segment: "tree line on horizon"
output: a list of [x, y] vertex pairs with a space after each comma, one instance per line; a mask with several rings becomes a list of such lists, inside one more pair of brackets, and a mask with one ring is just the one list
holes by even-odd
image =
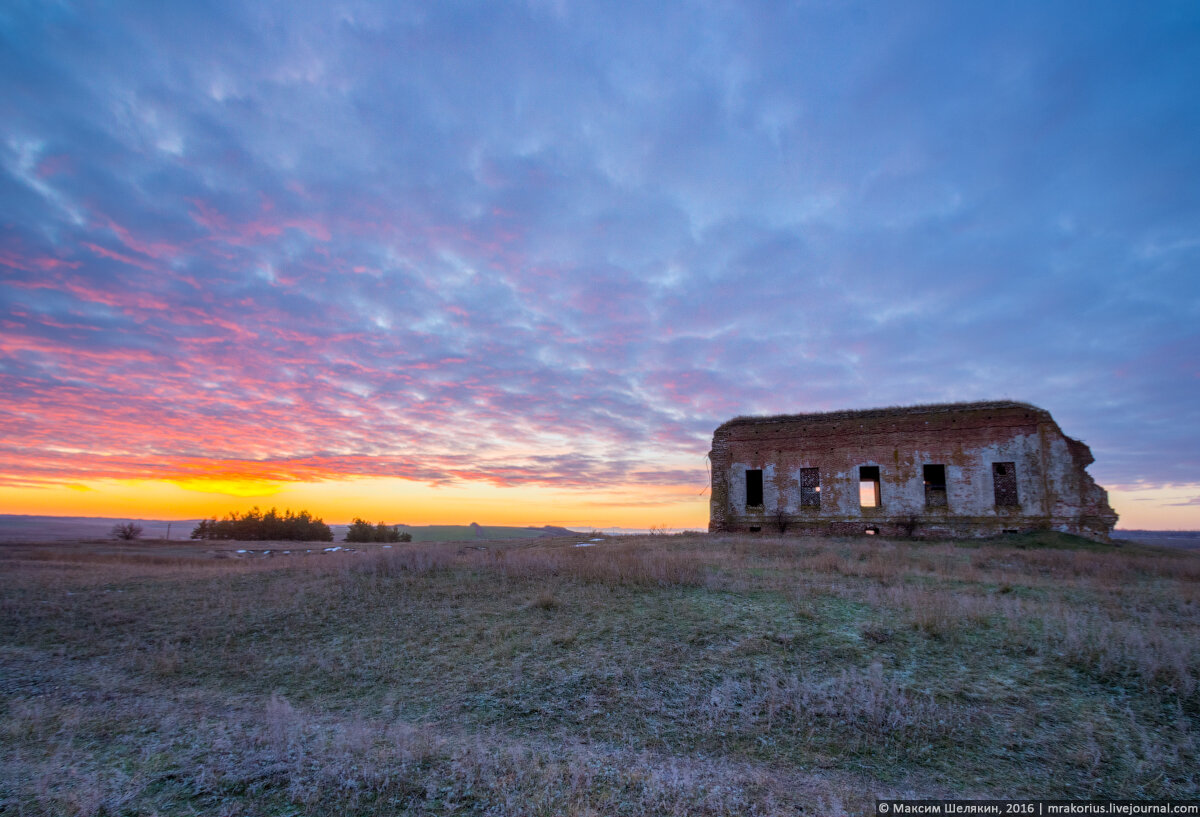
[[314, 517], [306, 509], [294, 514], [289, 508], [282, 515], [273, 507], [265, 513], [256, 506], [241, 516], [233, 511], [220, 521], [216, 517], [202, 520], [191, 533], [191, 538], [201, 540], [237, 540], [252, 541], [277, 540], [300, 541], [333, 541], [332, 531], [322, 519]]
[[397, 525], [388, 526], [381, 522], [375, 525], [356, 517], [347, 531], [344, 541], [364, 543], [373, 542], [392, 543], [409, 542], [413, 539], [411, 533], [400, 531]]
[[[201, 520], [191, 533], [191, 538], [198, 540], [282, 541], [333, 541], [333, 532], [324, 521], [305, 510], [294, 513], [288, 508], [281, 514], [273, 507], [265, 513], [256, 506], [244, 514], [231, 512], [223, 519], [211, 518]], [[374, 542], [393, 543], [412, 541], [411, 533], [400, 531], [397, 525], [386, 525], [382, 522], [374, 525], [356, 516], [343, 541], [365, 543]]]

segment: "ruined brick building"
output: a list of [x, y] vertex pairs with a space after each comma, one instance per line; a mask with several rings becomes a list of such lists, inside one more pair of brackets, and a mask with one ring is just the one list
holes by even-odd
[[710, 457], [712, 466], [710, 531], [779, 531], [813, 534], [860, 534], [946, 536], [976, 536], [1043, 528], [1107, 539], [1117, 519], [1104, 491], [1085, 470], [1094, 459], [1087, 445], [1064, 434], [1047, 411], [1028, 404], [1002, 401], [761, 417], [738, 417], [715, 429]]

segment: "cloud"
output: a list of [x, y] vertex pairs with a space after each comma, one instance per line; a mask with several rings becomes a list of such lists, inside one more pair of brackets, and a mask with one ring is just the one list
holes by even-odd
[[1200, 469], [1200, 373], [1196, 367], [1200, 247], [1200, 160], [1191, 142], [1200, 122], [1192, 11], [919, 5], [873, 13], [771, 3], [667, 9], [578, 3], [560, 13], [541, 7], [441, 3], [414, 11], [359, 3], [259, 5], [213, 2], [165, 13], [132, 7], [116, 18], [88, 8], [22, 6], [0, 22], [0, 372], [0, 476], [10, 484], [52, 484], [106, 478], [320, 480], [369, 475], [577, 487], [703, 483], [700, 461], [713, 427], [731, 415], [997, 397], [1035, 401], [1093, 447], [1100, 483], [1188, 483]]

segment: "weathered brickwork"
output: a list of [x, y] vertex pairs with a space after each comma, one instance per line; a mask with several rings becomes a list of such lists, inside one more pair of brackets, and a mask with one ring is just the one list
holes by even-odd
[[734, 419], [721, 425], [713, 436], [710, 531], [776, 531], [782, 521], [788, 533], [848, 535], [875, 532], [882, 535], [979, 536], [1004, 532], [1050, 529], [1106, 540], [1117, 520], [1105, 492], [1085, 470], [1094, 459], [1088, 446], [1065, 435], [1047, 411], [1028, 404], [1006, 401]]

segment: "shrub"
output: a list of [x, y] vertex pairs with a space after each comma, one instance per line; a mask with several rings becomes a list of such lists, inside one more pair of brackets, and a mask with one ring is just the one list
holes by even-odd
[[781, 534], [785, 533], [789, 525], [790, 520], [785, 508], [781, 505], [776, 511], [774, 518], [775, 524], [779, 533]]
[[412, 538], [411, 533], [399, 531], [399, 526], [395, 525], [389, 526], [381, 522], [373, 526], [368, 522], [360, 518], [355, 518], [347, 531], [344, 541], [358, 543], [380, 542], [389, 543], [410, 542]]
[[256, 506], [240, 517], [235, 511], [222, 520], [214, 518], [201, 521], [192, 532], [191, 539], [262, 541], [278, 540], [301, 541], [333, 541], [332, 530], [319, 518], [315, 518], [307, 510], [294, 514], [288, 509], [281, 516], [275, 507], [264, 513]]
[[143, 532], [143, 527], [133, 522], [119, 523], [112, 528], [111, 535], [115, 539], [129, 541], [135, 540], [141, 536]]

